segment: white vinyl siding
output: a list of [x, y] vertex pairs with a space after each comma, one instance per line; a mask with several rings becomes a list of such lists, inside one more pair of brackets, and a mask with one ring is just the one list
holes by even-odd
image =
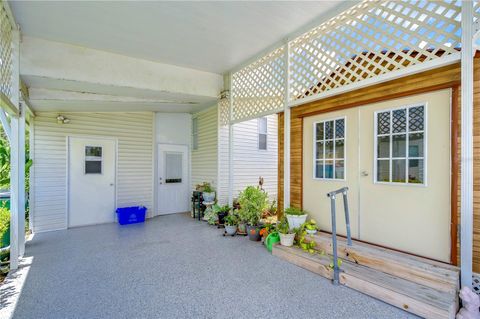
[[198, 134], [198, 147], [196, 150], [192, 150], [191, 160], [192, 180], [192, 189], [194, 189], [196, 185], [205, 182], [211, 183], [213, 187], [217, 188], [217, 144], [218, 140], [217, 123], [217, 105], [204, 111], [198, 113], [193, 117], [197, 118]]
[[255, 119], [239, 123], [234, 125], [234, 198], [238, 197], [239, 192], [249, 185], [258, 185], [260, 175], [264, 178], [264, 183], [263, 187], [269, 195], [270, 199], [276, 199], [277, 195], [277, 189], [278, 175], [277, 171], [278, 163], [278, 127], [277, 114], [267, 116], [267, 131], [268, 135], [267, 144], [267, 150], [258, 150], [258, 125], [259, 121]]
[[57, 124], [56, 118], [59, 113], [45, 112], [39, 112], [34, 120], [34, 133], [32, 151], [34, 163], [32, 183], [32, 217], [33, 231], [39, 232], [66, 228], [67, 186], [67, 136], [95, 136], [114, 137], [118, 139], [117, 169], [117, 207], [136, 205], [146, 205], [150, 216], [153, 205], [153, 126], [154, 116], [152, 112], [132, 113], [61, 113], [72, 121], [68, 124]]

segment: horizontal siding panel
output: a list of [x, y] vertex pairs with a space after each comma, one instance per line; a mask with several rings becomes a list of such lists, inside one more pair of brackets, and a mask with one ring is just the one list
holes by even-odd
[[192, 189], [198, 184], [204, 182], [208, 182], [212, 183], [213, 187], [217, 188], [217, 142], [218, 138], [217, 129], [217, 119], [218, 115], [216, 105], [196, 115], [198, 126], [198, 150], [192, 150], [191, 168], [192, 172]]
[[57, 124], [56, 119], [57, 113], [51, 112], [39, 112], [34, 120], [34, 143], [32, 150], [34, 161], [32, 200], [32, 212], [33, 230], [37, 232], [66, 228], [66, 198], [67, 190], [66, 185], [67, 171], [67, 136], [102, 137], [113, 137], [117, 139], [117, 206], [130, 205], [143, 205], [147, 207], [150, 215], [153, 203], [153, 112], [121, 113], [61, 113], [72, 121], [68, 124], [62, 125]]

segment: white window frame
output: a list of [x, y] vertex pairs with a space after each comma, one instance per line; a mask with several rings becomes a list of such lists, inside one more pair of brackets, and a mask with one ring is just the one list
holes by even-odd
[[[325, 181], [347, 181], [347, 116], [341, 116], [340, 117], [330, 118], [313, 122], [313, 155], [312, 153], [313, 160], [313, 172], [312, 177], [314, 180]], [[334, 124], [333, 131], [334, 131], [333, 146], [333, 160], [334, 164], [333, 178], [325, 178], [325, 164], [323, 166], [324, 170], [323, 178], [316, 177], [316, 162], [317, 164], [316, 152], [317, 142], [316, 133], [317, 124], [322, 123], [328, 122], [333, 120]], [[336, 133], [336, 121], [343, 119], [344, 121], [344, 137], [338, 139], [343, 139], [344, 143], [344, 155], [343, 159], [344, 163], [344, 175], [342, 179], [335, 178], [335, 163], [337, 159], [335, 156], [336, 146], [335, 147]], [[324, 143], [323, 148], [323, 158], [324, 164], [325, 162], [325, 137], [323, 140]], [[324, 138], [325, 136], [325, 129], [324, 131]], [[337, 160], [342, 160], [341, 158]]]
[[[257, 133], [258, 131], [257, 140], [257, 149], [260, 151], [267, 151], [268, 149], [268, 117], [262, 117], [257, 119]], [[265, 149], [260, 148], [260, 137], [261, 135], [265, 135], [266, 140], [265, 141]], [[261, 132], [261, 121], [264, 120], [265, 122], [265, 131], [263, 132]]]
[[[83, 150], [84, 162], [84, 169], [83, 171], [84, 175], [103, 175], [104, 173], [104, 148], [102, 145], [98, 145], [89, 144], [85, 145]], [[87, 173], [86, 170], [86, 162], [89, 161], [100, 161], [101, 163], [101, 173]], [[93, 156], [87, 156], [86, 153], [86, 148], [88, 147], [100, 147], [102, 151], [101, 153], [102, 153], [101, 157]]]
[[[376, 184], [401, 186], [418, 187], [428, 187], [428, 164], [427, 166], [428, 158], [428, 103], [424, 102], [418, 103], [405, 105], [379, 110], [374, 112], [374, 132], [373, 136], [374, 140], [374, 166], [373, 183]], [[390, 136], [390, 155], [388, 159], [389, 161], [389, 178], [390, 182], [380, 181], [377, 180], [378, 153], [378, 136]], [[409, 109], [420, 106], [424, 106], [424, 127], [423, 131], [409, 131]], [[410, 159], [423, 159], [423, 183], [410, 183], [408, 180], [408, 163]], [[409, 157], [409, 140], [408, 135], [412, 133], [423, 133], [424, 138], [423, 141], [423, 148], [424, 152], [423, 157]], [[406, 116], [407, 118], [406, 127], [406, 131], [402, 133], [393, 133], [392, 131], [393, 111], [403, 109], [407, 110]], [[392, 161], [396, 159], [405, 160], [406, 162], [406, 182], [392, 182]], [[392, 149], [393, 145], [392, 140], [392, 136], [397, 135], [401, 135], [406, 134], [406, 152], [405, 157], [393, 157]], [[383, 113], [389, 111], [390, 113], [390, 134], [378, 134], [378, 114]], [[380, 160], [385, 160], [388, 158], [380, 158]]]
[[199, 143], [198, 138], [198, 117], [193, 117], [192, 120], [192, 150], [198, 150]]

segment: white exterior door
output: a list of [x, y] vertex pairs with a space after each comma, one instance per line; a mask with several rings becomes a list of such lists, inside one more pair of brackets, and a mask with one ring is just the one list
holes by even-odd
[[68, 163], [68, 226], [72, 227], [113, 222], [115, 221], [115, 183], [116, 161], [116, 141], [112, 139], [100, 138], [68, 137], [69, 146]]
[[[323, 230], [331, 231], [330, 200], [326, 197], [327, 193], [345, 186], [349, 187], [348, 194], [352, 237], [369, 242], [446, 262], [450, 261], [450, 186], [450, 90], [444, 90], [313, 116], [304, 119], [304, 157], [303, 208], [311, 213]], [[345, 220], [342, 199], [340, 195], [337, 200], [337, 232], [345, 235]]]
[[189, 211], [190, 207], [188, 163], [188, 146], [182, 145], [158, 144], [158, 151], [158, 214], [167, 214], [185, 212]]

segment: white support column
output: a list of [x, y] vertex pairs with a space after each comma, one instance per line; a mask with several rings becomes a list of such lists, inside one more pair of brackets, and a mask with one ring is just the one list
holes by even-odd
[[228, 83], [229, 91], [229, 133], [228, 138], [229, 152], [228, 165], [229, 173], [228, 182], [229, 180], [228, 187], [228, 205], [232, 207], [233, 205], [233, 199], [234, 177], [234, 163], [233, 159], [234, 153], [233, 137], [234, 131], [234, 124], [232, 123], [233, 119], [233, 103], [232, 80], [232, 75], [230, 72], [229, 77], [229, 85]]
[[24, 245], [24, 241], [20, 242], [19, 238], [24, 231], [20, 233], [20, 227], [24, 225], [24, 221], [20, 224], [20, 220], [24, 215], [24, 190], [25, 186], [24, 172], [24, 145], [21, 147], [21, 142], [25, 140], [24, 119], [24, 114], [22, 118], [19, 100], [20, 88], [19, 68], [20, 56], [19, 52], [20, 48], [20, 35], [18, 30], [13, 30], [12, 39], [13, 44], [12, 49], [12, 60], [13, 64], [12, 81], [12, 102], [19, 111], [19, 116], [11, 116], [11, 127], [10, 150], [11, 154], [10, 163], [11, 167], [10, 178], [10, 194], [11, 192], [10, 204], [10, 269], [14, 270], [18, 268], [18, 259], [20, 252], [20, 245]]
[[18, 120], [18, 179], [19, 183], [18, 194], [18, 253], [19, 257], [23, 257], [25, 250], [25, 182], [25, 144], [26, 140], [25, 131], [25, 117], [26, 109], [25, 105], [19, 104], [19, 110], [20, 112]]
[[461, 267], [461, 283], [462, 287], [472, 287], [472, 267], [473, 237], [473, 1], [462, 1], [462, 36], [461, 67], [461, 229], [460, 233]]
[[284, 112], [284, 172], [284, 198], [283, 205], [284, 209], [290, 207], [290, 157], [291, 159], [290, 150], [290, 127], [291, 117], [290, 115], [291, 111], [289, 106], [290, 76], [289, 60], [290, 54], [290, 49], [289, 42], [287, 39], [286, 44], [286, 55], [285, 59], [286, 63], [286, 74]]

